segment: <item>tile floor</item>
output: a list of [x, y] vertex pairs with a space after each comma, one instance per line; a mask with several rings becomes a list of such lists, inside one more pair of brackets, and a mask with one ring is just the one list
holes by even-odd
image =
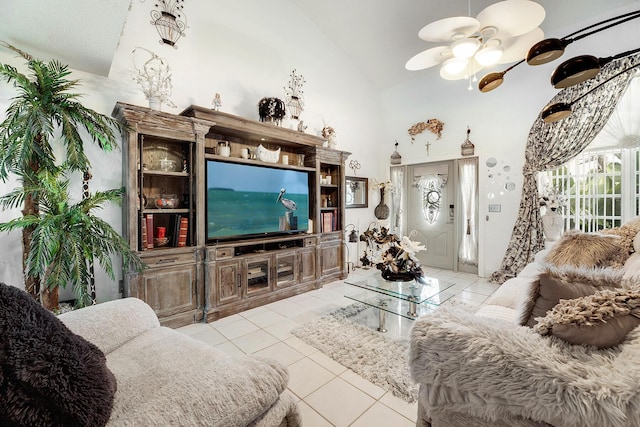
[[[290, 334], [292, 329], [338, 308], [355, 302], [343, 296], [355, 291], [353, 287], [338, 281], [327, 284], [322, 288], [224, 318], [208, 324], [192, 324], [177, 330], [229, 353], [236, 354], [256, 354], [274, 358], [288, 366], [290, 377], [288, 391], [298, 399], [304, 427], [346, 426], [359, 427], [407, 427], [416, 425], [417, 404], [409, 404], [356, 374]], [[471, 274], [426, 268], [426, 275], [453, 283], [451, 301], [456, 300], [479, 306], [498, 286]], [[387, 334], [406, 337], [413, 321], [387, 314]], [[361, 320], [373, 327], [377, 326], [377, 317], [371, 308], [371, 313]], [[376, 270], [366, 270], [359, 268], [350, 274], [350, 280], [359, 275], [375, 274]]]

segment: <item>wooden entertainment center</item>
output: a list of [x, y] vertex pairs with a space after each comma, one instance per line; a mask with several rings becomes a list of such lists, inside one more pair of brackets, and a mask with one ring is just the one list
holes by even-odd
[[[117, 102], [112, 115], [128, 127], [123, 144], [123, 182], [126, 192], [123, 208], [123, 235], [148, 266], [144, 272], [124, 271], [124, 295], [140, 298], [152, 306], [164, 326], [176, 327], [195, 322], [210, 321], [321, 287], [325, 283], [347, 277], [344, 248], [345, 162], [350, 153], [323, 147], [324, 140], [319, 137], [193, 105], [177, 115]], [[218, 241], [207, 239], [206, 208], [206, 177], [205, 162], [211, 160], [302, 171], [309, 173], [309, 230], [289, 234]], [[270, 150], [281, 149], [277, 163], [268, 163], [246, 155], [255, 152], [260, 145]], [[216, 154], [219, 141], [225, 141], [229, 149]]]

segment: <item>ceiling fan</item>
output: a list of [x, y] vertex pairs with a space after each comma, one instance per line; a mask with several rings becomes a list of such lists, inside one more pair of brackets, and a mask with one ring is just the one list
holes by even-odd
[[423, 41], [448, 44], [430, 48], [417, 54], [407, 61], [405, 68], [409, 70], [419, 70], [440, 65], [440, 76], [447, 80], [470, 79], [469, 89], [471, 90], [471, 79], [479, 71], [486, 67], [497, 64], [504, 64], [524, 59], [531, 46], [544, 38], [544, 32], [538, 27], [545, 18], [545, 9], [539, 4], [530, 0], [505, 0], [488, 6], [478, 14], [477, 18], [460, 16], [442, 19], [428, 24], [420, 30], [418, 35]]

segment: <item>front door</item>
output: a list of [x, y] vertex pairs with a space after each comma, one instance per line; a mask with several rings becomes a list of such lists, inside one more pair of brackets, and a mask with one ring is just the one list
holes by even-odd
[[454, 270], [456, 256], [455, 233], [455, 183], [456, 177], [453, 160], [409, 166], [407, 177], [408, 184], [407, 199], [407, 234], [411, 234], [411, 240], [420, 242], [426, 246], [426, 250], [416, 254], [423, 266]]

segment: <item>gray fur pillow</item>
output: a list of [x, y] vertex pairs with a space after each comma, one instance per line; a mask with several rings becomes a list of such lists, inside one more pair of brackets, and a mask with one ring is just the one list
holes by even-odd
[[601, 290], [592, 295], [570, 300], [564, 300], [559, 303], [543, 318], [539, 318], [534, 330], [542, 335], [553, 335], [565, 341], [575, 345], [587, 345], [599, 348], [605, 348], [617, 345], [623, 341], [628, 333], [640, 324], [640, 290]]
[[561, 299], [573, 299], [592, 294], [601, 289], [607, 289], [620, 288], [624, 272], [620, 269], [610, 268], [591, 268], [567, 266], [561, 268], [548, 264], [543, 266], [542, 270], [537, 279], [532, 281], [527, 294], [520, 306], [518, 320], [519, 324], [532, 327], [536, 324], [536, 318], [545, 316], [548, 310], [552, 309]]
[[55, 315], [45, 309], [25, 292], [15, 287], [0, 283], [0, 426], [104, 426], [110, 418], [116, 386], [116, 379], [106, 366], [105, 356], [96, 346], [70, 331]]

